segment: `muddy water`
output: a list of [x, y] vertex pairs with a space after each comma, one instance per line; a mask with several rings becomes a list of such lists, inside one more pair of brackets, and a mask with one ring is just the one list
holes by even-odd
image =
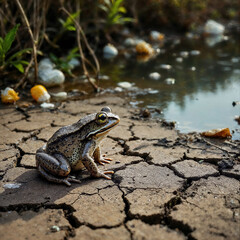
[[[160, 49], [160, 54], [156, 57], [145, 62], [137, 60], [136, 56], [131, 56], [127, 58], [121, 57], [117, 57], [111, 60], [102, 60], [102, 73], [110, 77], [112, 81], [102, 80], [101, 85], [105, 87], [116, 87], [118, 82], [127, 81], [134, 84], [136, 90], [130, 91], [133, 106], [153, 108], [161, 109], [162, 113], [153, 113], [154, 117], [158, 117], [177, 122], [177, 127], [181, 132], [204, 131], [209, 129], [229, 127], [234, 132], [233, 139], [240, 139], [239, 124], [234, 120], [235, 116], [240, 115], [240, 105], [232, 106], [233, 101], [240, 101], [240, 42], [238, 38], [230, 37], [212, 45], [209, 39], [188, 39], [186, 38], [170, 40]], [[153, 72], [158, 72], [162, 77], [158, 80], [151, 80], [149, 74]], [[175, 79], [175, 84], [166, 84], [166, 78], [171, 78]], [[167, 70], [166, 64], [172, 66]], [[149, 88], [157, 91], [148, 91]]]

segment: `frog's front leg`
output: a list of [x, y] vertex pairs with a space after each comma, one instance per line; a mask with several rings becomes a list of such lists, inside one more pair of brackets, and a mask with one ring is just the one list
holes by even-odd
[[37, 168], [40, 174], [49, 181], [59, 183], [63, 183], [69, 186], [71, 186], [70, 182], [75, 182], [80, 183], [80, 181], [76, 179], [74, 179], [69, 176], [68, 176], [71, 170], [70, 166], [66, 159], [63, 155], [59, 154], [55, 154], [52, 156], [48, 154], [41, 149], [40, 148], [37, 152], [36, 157], [36, 162]]
[[[101, 172], [98, 168], [95, 162], [94, 163], [94, 159], [90, 156], [89, 151], [90, 153], [93, 147], [94, 149], [94, 147], [96, 143], [92, 140], [88, 142], [87, 142], [84, 147], [82, 155], [82, 162], [87, 169], [91, 174], [92, 176], [97, 177], [103, 177], [110, 180], [111, 178], [105, 174], [112, 174], [115, 172], [111, 171], [107, 171]], [[95, 151], [94, 152], [95, 154]]]
[[99, 145], [95, 150], [93, 154], [93, 157], [96, 162], [102, 165], [104, 165], [104, 163], [110, 163], [111, 160], [112, 162], [112, 159], [103, 157], [101, 154], [101, 151]]

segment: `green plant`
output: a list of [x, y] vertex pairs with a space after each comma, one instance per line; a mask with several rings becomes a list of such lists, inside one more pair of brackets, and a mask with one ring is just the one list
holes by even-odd
[[78, 12], [73, 13], [68, 17], [67, 18], [64, 22], [64, 20], [60, 18], [61, 19], [58, 19], [60, 23], [61, 23], [64, 30], [72, 31], [76, 31], [75, 25], [73, 21], [73, 19], [75, 19], [80, 15], [80, 11], [76, 11]]
[[24, 49], [19, 51], [7, 58], [6, 57], [7, 54], [11, 47], [16, 35], [18, 28], [20, 24], [18, 24], [10, 30], [6, 35], [4, 38], [4, 39], [0, 37], [0, 70], [2, 70], [9, 66], [13, 66], [17, 69], [22, 73], [24, 72], [24, 68], [23, 65], [27, 65], [30, 63], [22, 59], [22, 55], [26, 53], [30, 53], [32, 49], [30, 48]]
[[107, 15], [106, 22], [106, 26], [107, 28], [114, 25], [122, 25], [128, 22], [132, 22], [133, 20], [133, 19], [128, 17], [124, 17], [124, 15], [126, 12], [126, 8], [122, 6], [124, 0], [103, 0], [103, 3], [99, 4], [99, 8], [103, 10]]
[[69, 52], [67, 56], [63, 58], [58, 58], [55, 54], [51, 53], [50, 54], [49, 56], [52, 61], [56, 66], [57, 68], [70, 75], [73, 76], [72, 71], [72, 64], [71, 66], [70, 61], [74, 58], [80, 57], [80, 56], [77, 52], [79, 51], [77, 46], [71, 50]]

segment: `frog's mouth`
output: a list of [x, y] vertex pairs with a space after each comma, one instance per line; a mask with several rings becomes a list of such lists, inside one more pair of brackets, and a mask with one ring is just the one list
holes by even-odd
[[99, 137], [106, 134], [115, 127], [117, 126], [120, 121], [120, 119], [117, 120], [112, 122], [108, 124], [104, 127], [100, 129], [98, 129], [89, 133], [86, 138], [88, 138], [94, 136]]

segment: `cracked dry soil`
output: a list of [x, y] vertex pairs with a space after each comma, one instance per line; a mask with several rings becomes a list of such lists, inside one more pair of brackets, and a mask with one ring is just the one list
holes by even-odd
[[[58, 109], [48, 111], [37, 108], [24, 111], [12, 106], [2, 107], [0, 111], [0, 130], [1, 134], [0, 143], [0, 234], [2, 240], [11, 239], [124, 239], [180, 239], [232, 239], [240, 239], [240, 172], [239, 141], [226, 141], [203, 139], [197, 134], [183, 135], [174, 130], [161, 126], [161, 122], [150, 120], [145, 121], [136, 119], [136, 110], [131, 109], [122, 99], [115, 97], [103, 97], [81, 101], [63, 102]], [[111, 180], [89, 178], [89, 173], [83, 170], [74, 174], [83, 182], [68, 187], [48, 182], [40, 177], [36, 170], [34, 153], [39, 149], [59, 127], [74, 123], [87, 114], [98, 111], [105, 105], [110, 106], [121, 118], [120, 125], [112, 131], [102, 144], [102, 151], [114, 160], [111, 163], [100, 168], [116, 171]], [[17, 188], [8, 188], [13, 186]]]

